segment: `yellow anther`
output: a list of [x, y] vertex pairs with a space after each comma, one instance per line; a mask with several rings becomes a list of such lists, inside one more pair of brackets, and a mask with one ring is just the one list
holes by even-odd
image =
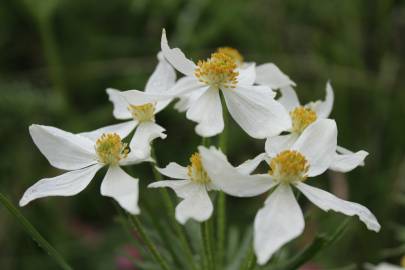
[[300, 106], [291, 111], [290, 114], [292, 121], [292, 131], [294, 132], [301, 133], [307, 126], [316, 121], [317, 117], [316, 112], [309, 108]]
[[237, 78], [239, 74], [236, 70], [237, 65], [233, 58], [223, 53], [216, 52], [212, 54], [210, 58], [206, 60], [198, 61], [197, 66], [195, 71], [195, 75], [199, 81], [210, 86], [218, 88], [224, 87], [227, 88], [235, 88], [237, 83]]
[[219, 53], [222, 53], [227, 55], [233, 59], [239, 67], [240, 66], [243, 64], [244, 60], [244, 58], [243, 57], [237, 49], [230, 47], [221, 47], [217, 49], [218, 54]]
[[154, 121], [154, 119], [155, 105], [152, 103], [146, 103], [148, 104], [138, 105], [130, 105], [128, 108], [128, 109], [131, 113], [134, 119], [140, 122], [150, 121]]
[[188, 177], [189, 175], [191, 181], [201, 184], [207, 184], [211, 182], [211, 181], [207, 173], [203, 167], [200, 154], [198, 153], [194, 153], [190, 158], [190, 165], [187, 167], [188, 171]]
[[104, 164], [117, 165], [120, 160], [127, 157], [128, 153], [127, 143], [122, 143], [121, 139], [119, 135], [115, 133], [109, 133], [107, 134], [103, 134], [96, 142], [95, 148], [98, 156], [99, 161]]
[[307, 177], [306, 173], [307, 173], [309, 168], [309, 164], [306, 159], [302, 154], [297, 151], [289, 150], [285, 150], [272, 159], [269, 164], [270, 168], [268, 173], [275, 178], [274, 179], [284, 183], [288, 183], [305, 180]]

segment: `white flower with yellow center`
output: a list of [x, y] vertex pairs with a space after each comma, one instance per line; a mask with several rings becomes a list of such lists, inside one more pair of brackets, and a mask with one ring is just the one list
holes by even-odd
[[94, 131], [78, 134], [73, 134], [54, 127], [39, 125], [31, 125], [29, 129], [31, 137], [38, 148], [53, 167], [68, 171], [61, 175], [55, 177], [42, 179], [26, 190], [19, 203], [23, 207], [33, 200], [44, 197], [53, 196], [71, 196], [77, 194], [86, 188], [97, 172], [104, 166], [109, 166], [101, 185], [101, 194], [113, 198], [127, 211], [132, 214], [139, 214], [138, 199], [138, 179], [133, 178], [119, 167], [134, 164], [149, 160], [147, 159], [140, 159], [135, 153], [137, 149], [130, 149], [121, 141], [132, 131], [127, 125], [119, 124], [98, 129]]
[[145, 87], [145, 91], [130, 90], [138, 93], [137, 97], [133, 98], [127, 96], [118, 90], [109, 88], [107, 91], [110, 100], [114, 106], [113, 114], [116, 119], [125, 120], [132, 119], [124, 123], [136, 130], [129, 146], [137, 151], [138, 157], [146, 157], [150, 155], [150, 144], [154, 139], [159, 138], [166, 139], [165, 129], [155, 122], [155, 115], [166, 107], [171, 102], [170, 98], [156, 102], [155, 96], [165, 92], [174, 85], [176, 77], [174, 69], [165, 61], [160, 52], [158, 55], [159, 63], [150, 77]]
[[[289, 149], [295, 142], [306, 128], [318, 120], [328, 118], [332, 110], [334, 98], [333, 90], [329, 82], [326, 84], [326, 97], [324, 101], [320, 100], [301, 105], [293, 88], [291, 87], [282, 88], [280, 91], [282, 95], [278, 100], [290, 113], [292, 124], [291, 129], [287, 130], [288, 134], [271, 137], [267, 138], [265, 150], [270, 156], [285, 149]], [[358, 166], [364, 165], [364, 160], [368, 154], [366, 151], [362, 150], [354, 153], [342, 147], [337, 146], [333, 161], [330, 165], [331, 170], [342, 172], [347, 172], [352, 170]]]
[[365, 207], [359, 204], [343, 200], [327, 192], [304, 183], [308, 178], [318, 176], [328, 169], [336, 151], [337, 129], [334, 120], [323, 119], [306, 128], [299, 138], [291, 147], [273, 155], [268, 162], [270, 171], [266, 174], [249, 175], [261, 158], [251, 160], [243, 172], [240, 167], [234, 168], [220, 151], [213, 148], [209, 149], [203, 147], [199, 148], [203, 165], [209, 177], [216, 187], [231, 195], [242, 197], [249, 197], [261, 194], [271, 189], [273, 190], [264, 203], [264, 207], [259, 210], [254, 221], [254, 248], [259, 265], [265, 264], [279, 248], [302, 233], [304, 229], [304, 217], [291, 188], [296, 188], [312, 202], [325, 211], [333, 210], [349, 216], [357, 215], [367, 228], [376, 232], [380, 231], [380, 225], [373, 214]]
[[171, 65], [184, 75], [169, 92], [174, 96], [179, 97], [193, 93], [200, 93], [187, 108], [186, 118], [198, 123], [196, 127], [197, 134], [206, 137], [214, 136], [222, 132], [224, 128], [223, 114], [220, 95], [220, 91], [223, 94], [228, 111], [232, 117], [250, 137], [259, 138], [275, 135], [290, 127], [291, 123], [288, 113], [274, 98], [275, 94], [268, 86], [254, 86], [255, 76], [255, 64], [245, 68], [238, 68], [237, 61], [227, 53], [219, 51], [214, 53], [206, 60], [200, 60], [196, 64], [190, 60], [177, 48], [171, 49], [168, 44], [164, 29], [161, 41], [161, 48], [164, 56]]

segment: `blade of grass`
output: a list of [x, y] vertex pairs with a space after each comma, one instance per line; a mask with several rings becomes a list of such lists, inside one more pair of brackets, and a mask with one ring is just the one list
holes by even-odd
[[0, 201], [3, 205], [17, 221], [21, 224], [24, 229], [33, 239], [49, 256], [53, 258], [62, 269], [67, 270], [71, 270], [73, 269], [60, 254], [37, 230], [22, 214], [4, 195], [0, 193]]

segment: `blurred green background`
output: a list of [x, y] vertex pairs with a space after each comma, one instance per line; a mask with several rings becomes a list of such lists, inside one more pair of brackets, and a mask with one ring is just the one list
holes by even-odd
[[[398, 263], [400, 256], [405, 254], [405, 40], [405, 1], [383, 0], [316, 0], [312, 1], [284, 0], [269, 1], [161, 0], [72, 1], [62, 0], [1, 0], [0, 8], [0, 191], [17, 204], [25, 189], [41, 178], [61, 173], [50, 166], [31, 141], [27, 127], [33, 123], [52, 125], [73, 132], [85, 131], [116, 122], [112, 116], [112, 107], [105, 92], [106, 87], [142, 90], [156, 63], [162, 27], [166, 27], [170, 44], [181, 48], [194, 59], [205, 58], [219, 46], [237, 47], [247, 60], [259, 63], [274, 62], [298, 84], [297, 91], [303, 102], [323, 98], [326, 81], [330, 79], [335, 91], [335, 106], [331, 116], [338, 122], [339, 144], [353, 150], [365, 149], [370, 153], [365, 166], [345, 175], [330, 172], [311, 180], [311, 184], [322, 186], [341, 196], [365, 205], [375, 213], [384, 228], [379, 234], [369, 232], [355, 217], [343, 238], [317, 256], [312, 269], [335, 269], [353, 264], [354, 268], [366, 261], [377, 262], [382, 260]], [[48, 198], [35, 201], [22, 209], [23, 213], [64, 256], [76, 269], [134, 269], [124, 258], [137, 259], [129, 235], [125, 233], [116, 218], [116, 212], [110, 200], [99, 195], [99, 185], [104, 173], [99, 173], [87, 189], [75, 197]], [[0, 208], [0, 269], [57, 269], [56, 265], [23, 231], [4, 208]], [[200, 142], [194, 131], [194, 125], [171, 107], [158, 115], [158, 122], [167, 129], [168, 139], [156, 141], [155, 146], [161, 165], [174, 160], [185, 165], [189, 156]], [[316, 233], [332, 231], [344, 217], [335, 213], [324, 213], [301, 198], [300, 202], [310, 215], [304, 235], [293, 242], [289, 254], [293, 254], [311, 241]], [[263, 151], [263, 141], [250, 139], [233, 122], [230, 126], [229, 158], [235, 165]], [[256, 211], [262, 205], [264, 197], [248, 199], [228, 199], [228, 224], [243, 230], [252, 223]], [[149, 200], [153, 205], [161, 193], [143, 188], [153, 178], [148, 164], [131, 167], [130, 173], [141, 178], [141, 207]], [[163, 225], [166, 220], [156, 217]]]

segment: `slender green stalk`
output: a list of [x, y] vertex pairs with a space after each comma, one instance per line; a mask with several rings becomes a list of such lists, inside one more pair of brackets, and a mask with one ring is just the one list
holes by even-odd
[[214, 270], [215, 269], [214, 256], [213, 257], [212, 240], [213, 236], [209, 220], [205, 221], [200, 224], [202, 239], [204, 254], [204, 269], [210, 270]]
[[67, 270], [71, 270], [73, 269], [65, 260], [60, 254], [37, 230], [22, 214], [4, 195], [0, 193], [0, 201], [3, 205], [10, 213], [10, 214], [14, 216], [24, 229], [43, 250], [48, 253], [48, 255], [54, 259], [60, 267], [62, 269]]
[[275, 270], [293, 270], [297, 269], [301, 266], [307, 262], [320, 252], [326, 247], [330, 245], [334, 242], [344, 233], [346, 228], [349, 223], [350, 218], [349, 217], [344, 220], [336, 230], [330, 235], [317, 235], [312, 243], [305, 248], [305, 249], [290, 260], [286, 262], [279, 266], [272, 268], [268, 269]]
[[247, 255], [246, 256], [244, 263], [242, 265], [241, 270], [254, 270], [256, 266], [256, 259], [252, 245], [251, 243], [251, 247], [250, 247]]
[[149, 251], [152, 255], [156, 261], [161, 267], [162, 269], [166, 270], [170, 270], [169, 266], [165, 260], [158, 251], [156, 247], [151, 240], [147, 235], [144, 230], [140, 221], [136, 216], [132, 215], [128, 215], [130, 221], [133, 227], [137, 232], [142, 241], [145, 243]]
[[[190, 245], [185, 232], [181, 225], [176, 221], [175, 216], [175, 208], [172, 200], [169, 194], [166, 189], [160, 189], [161, 196], [164, 204], [166, 208], [166, 213], [167, 211], [169, 219], [171, 222], [172, 227], [179, 238], [180, 243], [186, 255], [190, 265], [192, 269], [197, 269], [194, 259], [192, 249]], [[151, 163], [154, 176], [156, 180], [161, 180], [162, 176], [158, 170], [156, 170], [155, 166]], [[153, 147], [151, 151], [152, 158], [155, 160], [157, 166], [158, 165], [158, 161]]]

